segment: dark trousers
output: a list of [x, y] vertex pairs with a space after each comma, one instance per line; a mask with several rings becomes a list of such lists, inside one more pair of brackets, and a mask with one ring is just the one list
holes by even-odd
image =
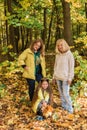
[[28, 84], [28, 89], [30, 100], [32, 101], [34, 93], [35, 87], [35, 82], [36, 80], [39, 84], [39, 82], [42, 78], [42, 75], [41, 74], [37, 74], [36, 77], [36, 79], [35, 80], [31, 79], [26, 79]]

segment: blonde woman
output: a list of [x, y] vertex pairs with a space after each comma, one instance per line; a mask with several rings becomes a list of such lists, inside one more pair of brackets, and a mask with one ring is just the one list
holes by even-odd
[[45, 62], [44, 47], [43, 41], [41, 39], [37, 39], [32, 42], [30, 47], [22, 52], [23, 53], [19, 56], [18, 60], [18, 64], [24, 68], [23, 75], [24, 78], [26, 78], [29, 88], [28, 87], [29, 93], [30, 101], [32, 101], [34, 93], [35, 87], [35, 82], [36, 80], [39, 84], [39, 81], [43, 78], [41, 77], [45, 77], [46, 75]]
[[56, 55], [54, 67], [53, 80], [55, 79], [57, 83], [59, 92], [60, 94], [61, 101], [62, 107], [70, 113], [73, 113], [73, 110], [71, 98], [69, 93], [69, 89], [73, 78], [74, 76], [74, 59], [73, 55], [70, 50], [70, 48], [67, 42], [63, 39], [59, 39], [58, 41], [57, 39], [56, 46]]

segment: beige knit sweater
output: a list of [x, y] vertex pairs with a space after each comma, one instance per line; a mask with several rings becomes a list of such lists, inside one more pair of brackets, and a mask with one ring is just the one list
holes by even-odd
[[72, 81], [72, 80], [74, 76], [74, 59], [73, 55], [70, 50], [64, 53], [60, 53], [56, 54], [55, 62], [54, 66], [54, 70], [53, 77], [54, 78], [57, 80], [67, 81], [68, 80]]

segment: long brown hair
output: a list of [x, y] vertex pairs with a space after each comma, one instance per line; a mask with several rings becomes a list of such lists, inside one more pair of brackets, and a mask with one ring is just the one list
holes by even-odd
[[45, 46], [42, 39], [37, 39], [33, 41], [32, 42], [30, 46], [30, 48], [32, 51], [33, 53], [33, 47], [36, 43], [40, 42], [41, 44], [41, 46], [39, 50], [41, 55], [44, 56], [45, 54]]
[[[51, 89], [49, 81], [50, 80], [46, 78], [42, 78], [39, 84], [38, 83], [37, 91], [41, 88], [42, 90], [42, 84], [45, 80], [48, 84], [48, 86], [46, 90], [48, 93], [51, 93]], [[43, 90], [44, 90], [44, 89], [43, 88]]]
[[49, 94], [50, 100], [50, 104], [52, 104], [52, 99], [53, 101], [52, 96], [52, 91], [49, 81], [50, 80], [46, 78], [42, 78], [38, 85], [36, 89], [32, 103], [34, 104], [36, 100], [38, 97], [38, 92], [40, 88], [42, 89], [42, 93], [44, 93], [44, 90], [42, 87], [42, 83], [45, 81], [47, 81], [48, 85], [47, 89], [45, 91], [47, 91]]

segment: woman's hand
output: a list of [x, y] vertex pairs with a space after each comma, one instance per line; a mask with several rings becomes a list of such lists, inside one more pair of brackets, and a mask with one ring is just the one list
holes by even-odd
[[24, 69], [27, 70], [30, 68], [27, 66], [25, 66]]
[[46, 107], [47, 106], [47, 102], [43, 101], [43, 106]]
[[41, 110], [43, 111], [46, 107], [47, 106], [47, 102], [43, 101]]
[[68, 80], [68, 85], [71, 85], [72, 81], [70, 80]]

